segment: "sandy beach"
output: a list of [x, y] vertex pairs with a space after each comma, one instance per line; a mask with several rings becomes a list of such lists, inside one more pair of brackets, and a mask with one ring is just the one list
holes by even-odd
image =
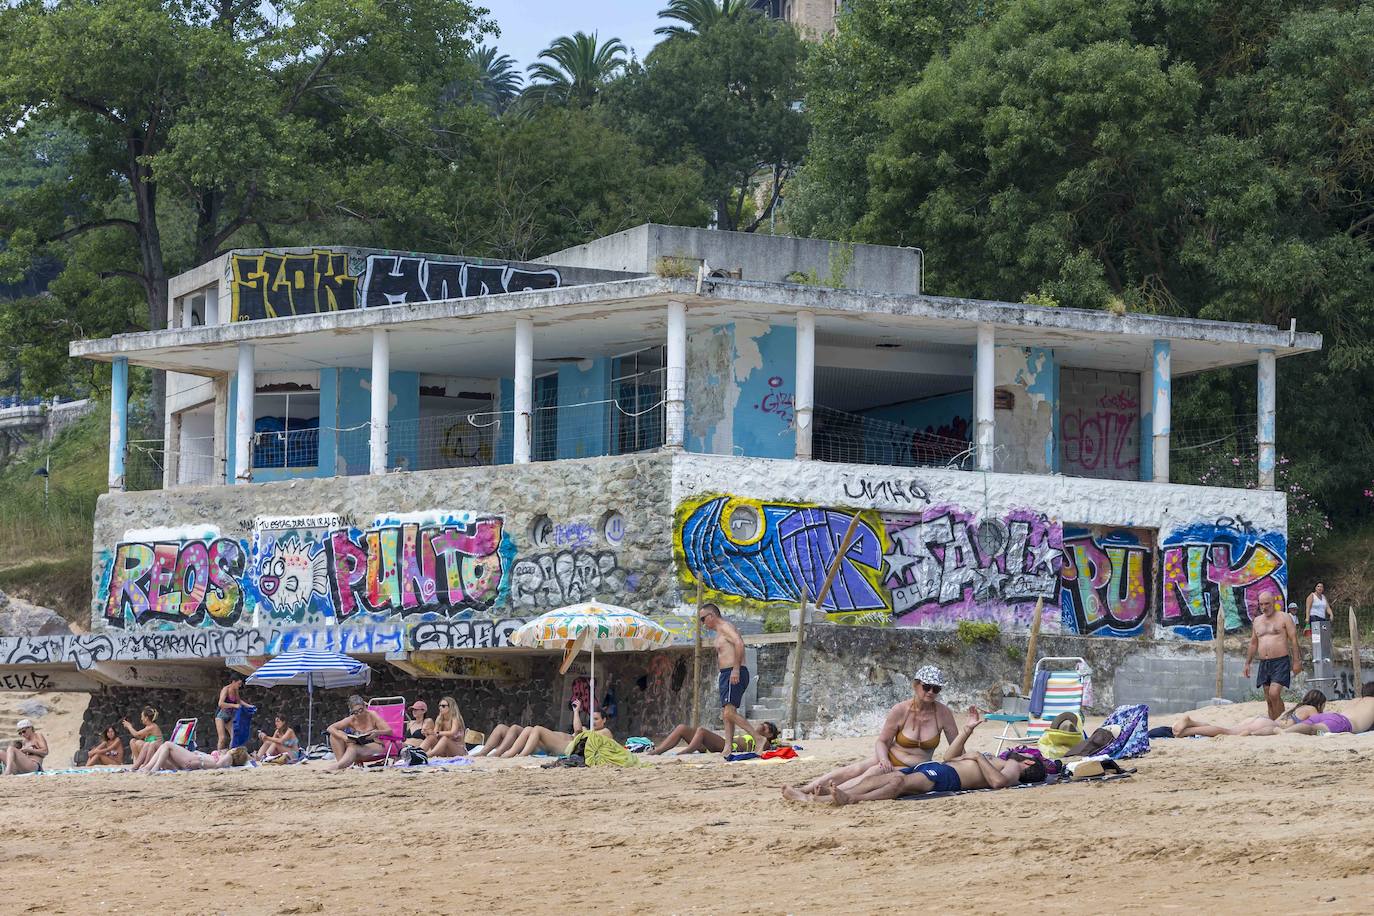
[[[528, 761], [485, 761], [455, 769], [326, 774], [307, 766], [147, 776], [108, 773], [0, 779], [0, 805], [8, 828], [0, 852], [0, 892], [10, 913], [169, 912], [274, 914], [319, 913], [549, 912], [708, 913], [1024, 912], [1028, 908], [1057, 912], [1368, 913], [1374, 870], [1374, 735], [1157, 740], [1132, 779], [843, 808], [785, 803], [778, 790], [867, 751], [869, 738], [807, 743], [801, 761], [726, 764], [712, 757], [667, 759], [639, 769], [543, 770]], [[1260, 703], [1200, 711], [1199, 717], [1225, 724], [1259, 711]], [[996, 730], [985, 724], [970, 745], [990, 750]]]

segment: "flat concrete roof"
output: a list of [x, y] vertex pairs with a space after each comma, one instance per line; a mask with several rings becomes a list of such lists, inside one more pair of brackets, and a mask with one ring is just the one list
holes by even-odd
[[641, 278], [416, 304], [407, 304], [180, 329], [168, 329], [71, 342], [71, 356], [107, 362], [123, 356], [138, 365], [189, 374], [216, 375], [235, 372], [237, 345], [252, 342], [258, 371], [370, 366], [372, 328], [391, 331], [391, 369], [484, 378], [509, 375], [513, 367], [513, 325], [517, 316], [535, 320], [535, 360], [554, 362], [622, 353], [661, 342], [666, 332], [666, 304], [679, 301], [687, 305], [689, 331], [741, 320], [789, 323], [797, 311], [810, 310], [816, 314], [818, 345], [885, 346], [883, 352], [896, 359], [908, 347], [915, 352], [973, 347], [979, 323], [994, 325], [998, 344], [1056, 349], [1064, 366], [1138, 371], [1149, 365], [1154, 339], [1171, 340], [1174, 375], [1255, 363], [1258, 350], [1271, 349], [1280, 357], [1321, 350], [1322, 336], [1257, 325], [908, 294], [887, 294], [789, 284], [713, 278], [707, 279]]

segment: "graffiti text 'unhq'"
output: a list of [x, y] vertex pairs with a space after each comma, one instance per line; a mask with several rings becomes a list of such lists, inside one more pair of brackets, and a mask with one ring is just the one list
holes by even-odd
[[330, 583], [336, 614], [339, 620], [348, 620], [359, 612], [407, 614], [438, 610], [486, 610], [496, 602], [503, 578], [503, 562], [499, 552], [502, 535], [502, 519], [487, 516], [467, 522], [429, 525], [407, 524], [369, 529], [355, 542], [345, 530], [332, 531], [328, 540]]

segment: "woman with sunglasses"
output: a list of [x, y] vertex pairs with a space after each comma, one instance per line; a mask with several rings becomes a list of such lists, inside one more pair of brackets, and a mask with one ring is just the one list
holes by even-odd
[[953, 742], [960, 733], [952, 711], [938, 698], [946, 683], [939, 667], [927, 665], [918, 670], [912, 681], [912, 699], [897, 704], [891, 708], [876, 739], [873, 755], [820, 776], [798, 790], [806, 794], [817, 794], [834, 786], [851, 788], [871, 773], [887, 773], [931, 761], [943, 735], [947, 742]]
[[438, 712], [434, 722], [432, 734], [423, 742], [422, 747], [433, 758], [461, 757], [466, 755], [467, 749], [464, 740], [466, 729], [465, 722], [453, 698], [445, 695], [438, 703]]

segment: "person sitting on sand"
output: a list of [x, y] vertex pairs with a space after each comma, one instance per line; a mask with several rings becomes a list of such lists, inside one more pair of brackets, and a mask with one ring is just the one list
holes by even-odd
[[799, 789], [811, 795], [836, 784], [851, 789], [865, 776], [874, 773], [890, 773], [903, 767], [917, 765], [931, 760], [942, 735], [952, 744], [958, 733], [954, 715], [948, 707], [937, 699], [946, 683], [940, 668], [928, 664], [918, 670], [912, 680], [912, 698], [892, 706], [877, 737], [872, 755], [822, 775]]
[[280, 758], [290, 761], [299, 756], [299, 740], [297, 734], [287, 721], [285, 713], [279, 711], [274, 717], [274, 732], [269, 736], [263, 729], [256, 732], [261, 744], [253, 756], [255, 760], [264, 761]]
[[132, 767], [137, 768], [145, 762], [157, 748], [157, 745], [163, 741], [163, 732], [156, 722], [158, 711], [150, 706], [144, 706], [140, 713], [141, 727], [136, 729], [126, 717], [120, 721], [130, 735], [130, 754]]
[[409, 708], [410, 719], [406, 723], [404, 728], [405, 746], [423, 747], [426, 741], [434, 733], [434, 720], [427, 716], [428, 705], [422, 700], [416, 700]]
[[117, 766], [123, 764], [124, 750], [124, 745], [114, 726], [110, 725], [104, 730], [101, 742], [92, 748], [88, 753], [85, 765], [89, 767], [98, 766]]
[[1284, 730], [1287, 733], [1313, 735], [1343, 733], [1359, 734], [1374, 729], [1374, 681], [1363, 685], [1361, 698], [1351, 701], [1339, 712], [1328, 712], [1323, 710]]
[[218, 740], [218, 749], [226, 749], [231, 741], [235, 718], [239, 709], [246, 704], [241, 701], [240, 692], [244, 683], [244, 674], [235, 671], [226, 686], [221, 689], [218, 700], [215, 722]]
[[[725, 746], [724, 737], [701, 726], [694, 730], [688, 725], [680, 724], [662, 741], [646, 753], [646, 755], [660, 755], [674, 748], [681, 742], [688, 742], [686, 747], [676, 752], [679, 755], [698, 753], [722, 753]], [[752, 737], [746, 735], [738, 736], [735, 740], [735, 753], [750, 751], [762, 753], [773, 747], [779, 734], [779, 730], [776, 724], [769, 720], [761, 724], [759, 730], [767, 739], [763, 747], [754, 746]]]
[[360, 695], [351, 695], [348, 701], [349, 715], [329, 726], [327, 732], [336, 760], [324, 768], [328, 771], [340, 771], [349, 767], [385, 757], [386, 750], [376, 736], [390, 733], [389, 725], [368, 707], [366, 702]]
[[[967, 739], [984, 720], [982, 712], [971, 706], [964, 725], [948, 748], [944, 762], [929, 761], [890, 772], [877, 772], [866, 776], [850, 789], [839, 786], [831, 787], [829, 801], [837, 806], [866, 801], [883, 800], [932, 792], [953, 792], [985, 788], [1000, 789], [1023, 783], [1043, 782], [1046, 777], [1044, 765], [1040, 760], [1012, 751], [1004, 761], [981, 753], [963, 754]], [[783, 788], [783, 797], [793, 801], [812, 802], [825, 797], [788, 786]]]
[[20, 719], [15, 727], [19, 737], [6, 747], [3, 759], [4, 771], [5, 775], [16, 775], [41, 772], [43, 761], [50, 751], [46, 738], [37, 732], [32, 722], [28, 719]]
[[421, 745], [431, 758], [449, 758], [466, 756], [467, 750], [464, 740], [466, 729], [465, 721], [457, 706], [455, 698], [444, 696], [438, 704], [438, 713], [433, 723], [433, 730]]
[[[583, 731], [580, 701], [574, 700], [572, 704], [573, 712], [573, 726], [572, 735], [537, 726], [525, 729], [517, 743], [499, 756], [507, 758], [522, 756], [531, 756], [541, 752], [552, 755], [560, 755], [564, 753], [575, 737]], [[599, 709], [592, 712], [592, 729], [595, 733], [614, 739], [614, 735], [608, 727], [602, 713]]]
[[1299, 704], [1279, 715], [1277, 719], [1271, 719], [1266, 716], [1257, 716], [1245, 719], [1230, 727], [1214, 725], [1194, 720], [1187, 714], [1183, 714], [1172, 726], [1175, 738], [1195, 737], [1252, 736], [1270, 736], [1278, 734], [1285, 726], [1301, 722], [1316, 714], [1320, 714], [1326, 706], [1327, 698], [1322, 691], [1313, 689], [1307, 692]]
[[215, 769], [245, 766], [249, 759], [249, 755], [245, 748], [219, 749], [208, 753], [193, 751], [170, 742], [164, 742], [136, 772], [149, 773], [164, 771], [181, 771]]

